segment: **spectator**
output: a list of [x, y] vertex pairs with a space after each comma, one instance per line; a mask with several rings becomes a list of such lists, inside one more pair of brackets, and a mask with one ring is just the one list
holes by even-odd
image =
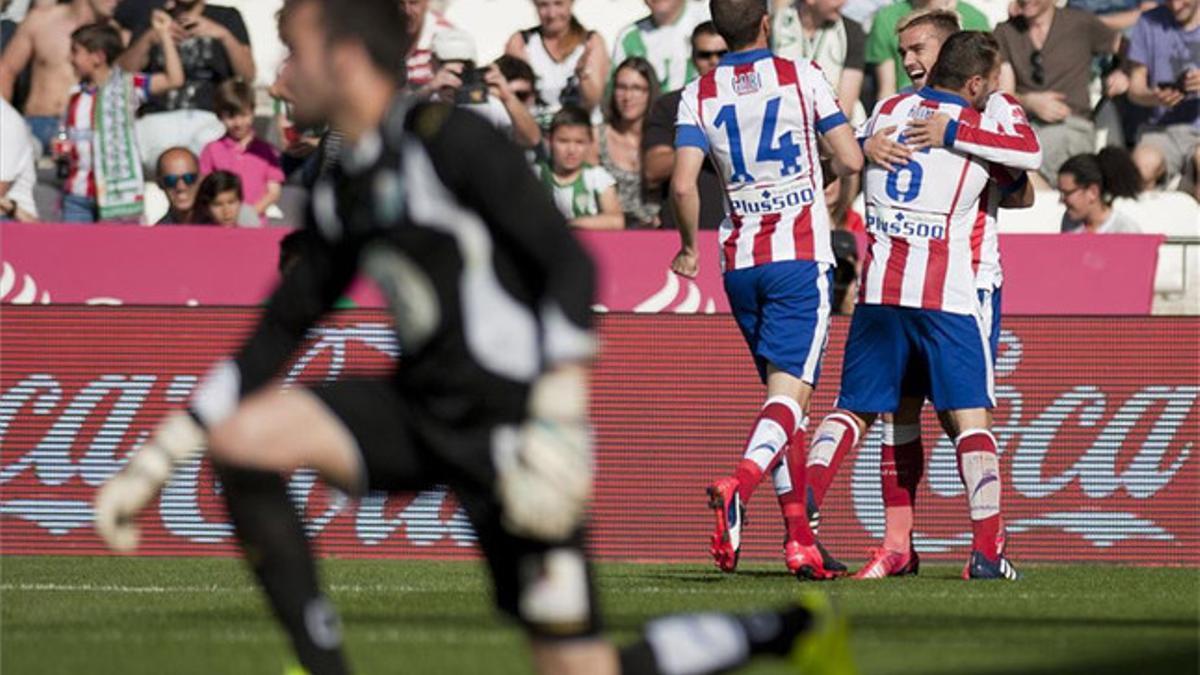
[[612, 63], [620, 64], [630, 57], [642, 57], [652, 65], [660, 84], [662, 93], [680, 89], [696, 77], [697, 72], [690, 56], [691, 49], [690, 38], [695, 27], [709, 19], [708, 3], [691, 0], [644, 0], [650, 12], [648, 16], [624, 28], [618, 35], [615, 42]]
[[1159, 6], [1158, 0], [1068, 0], [1067, 6], [1094, 14], [1103, 22], [1115, 31], [1126, 31], [1135, 25], [1142, 13], [1152, 10]]
[[[989, 31], [990, 26], [985, 15], [972, 5], [960, 0], [902, 0], [879, 10], [874, 17], [867, 41], [865, 62], [874, 65], [877, 79], [877, 100], [882, 100], [911, 85], [911, 80], [903, 67], [903, 61], [899, 54], [897, 26], [904, 17], [916, 11], [939, 9], [955, 11], [959, 16], [963, 30]], [[1042, 0], [1049, 3], [1054, 0]]]
[[[675, 162], [675, 124], [682, 93], [682, 88], [661, 96], [652, 106], [646, 122], [642, 140], [642, 162], [644, 183], [647, 190], [657, 193], [660, 204], [668, 204], [669, 184]], [[716, 230], [725, 216], [725, 192], [723, 182], [712, 163], [706, 159], [698, 183], [701, 203], [699, 228]], [[691, 58], [698, 75], [702, 77], [715, 68], [727, 50], [726, 41], [717, 33], [713, 23], [709, 21], [701, 24], [693, 31]], [[668, 207], [660, 211], [661, 227], [674, 230], [677, 226], [673, 209]]]
[[426, 86], [425, 93], [433, 98], [447, 102], [479, 114], [522, 148], [532, 148], [541, 142], [541, 131], [530, 109], [512, 94], [507, 80], [496, 65], [490, 65], [482, 69], [476, 69], [476, 55], [474, 42], [470, 35], [457, 29], [441, 31], [434, 40], [434, 66], [437, 71], [432, 81]]
[[164, 93], [183, 84], [184, 75], [172, 34], [170, 17], [160, 12], [155, 15], [153, 28], [162, 44], [166, 60], [166, 73], [127, 73], [113, 63], [123, 47], [123, 40], [117, 29], [108, 23], [95, 23], [76, 30], [71, 36], [71, 61], [81, 83], [69, 100], [66, 115], [66, 131], [69, 142], [68, 173], [64, 190], [63, 219], [67, 222], [93, 222], [97, 220], [136, 219], [142, 214], [144, 183], [141, 163], [135, 159], [139, 154], [133, 119], [137, 108], [151, 96]]
[[537, 78], [531, 66], [525, 61], [519, 58], [505, 54], [494, 62], [507, 82], [510, 93], [533, 114], [536, 110], [537, 96]]
[[614, 72], [614, 83], [607, 107], [607, 122], [599, 129], [596, 153], [593, 157], [616, 181], [619, 200], [625, 216], [626, 228], [658, 228], [660, 201], [649, 198], [642, 179], [641, 148], [644, 128], [648, 111], [656, 98], [659, 89], [654, 70], [648, 61], [640, 57], [629, 57]]
[[1095, 148], [1095, 128], [1091, 118], [1091, 105], [1088, 92], [1093, 56], [1116, 53], [1120, 35], [1091, 14], [1072, 8], [1057, 9], [1054, 0], [1019, 0], [1020, 14], [999, 25], [995, 32], [1002, 53], [1001, 88], [1015, 95], [1032, 117], [1032, 123], [1040, 138], [1044, 154], [1040, 176], [1035, 175], [1035, 185], [1044, 188], [1055, 179], [1063, 162], [1073, 155], [1093, 152]]
[[538, 26], [516, 33], [507, 42], [505, 53], [528, 62], [537, 77], [539, 111], [538, 115], [539, 123], [545, 126], [557, 111], [565, 105], [572, 105], [588, 111], [595, 110], [604, 93], [610, 65], [604, 40], [598, 34], [583, 27], [572, 13], [573, 0], [534, 0], [539, 22]]
[[[866, 40], [861, 24], [842, 16], [840, 11], [846, 0], [796, 0], [792, 2], [786, 1], [782, 4], [777, 3], [772, 19], [771, 43], [773, 51], [782, 56], [796, 60], [814, 61], [821, 67], [829, 81], [834, 84], [842, 109], [848, 118], [855, 118], [864, 78]], [[865, 120], [865, 110], [858, 117]]]
[[167, 196], [169, 207], [166, 215], [155, 225], [182, 225], [194, 222], [193, 214], [199, 186], [200, 171], [198, 157], [187, 147], [176, 147], [167, 150], [161, 155], [156, 164], [157, 183]]
[[205, 177], [197, 192], [193, 217], [193, 224], [215, 225], [222, 227], [257, 227], [261, 225], [258, 215], [252, 207], [245, 203], [241, 181], [236, 174], [227, 171], [217, 170]]
[[550, 161], [538, 164], [538, 172], [557, 206], [572, 226], [584, 229], [622, 229], [626, 224], [617, 192], [615, 180], [604, 168], [587, 164], [585, 160], [595, 141], [588, 113], [573, 106], [564, 106], [554, 117], [549, 128]]
[[[1168, 0], [1167, 4], [1143, 15], [1134, 28], [1127, 57], [1131, 64], [1129, 97], [1137, 104], [1154, 108], [1149, 124], [1143, 128], [1133, 155], [1145, 188], [1150, 189], [1162, 178], [1170, 179], [1190, 167], [1194, 175], [1200, 172], [1200, 3], [1196, 0]], [[1200, 176], [1193, 183], [1193, 196], [1200, 201]]]
[[49, 153], [53, 139], [59, 131], [70, 94], [79, 79], [72, 67], [70, 35], [82, 26], [109, 20], [118, 0], [73, 0], [69, 3], [31, 9], [14, 34], [11, 41], [2, 44], [3, 52], [0, 56], [0, 98], [13, 102], [15, 82], [28, 65], [32, 64], [31, 86], [22, 111], [28, 124], [44, 153]]
[[406, 15], [406, 23], [410, 45], [406, 63], [406, 87], [413, 90], [418, 90], [427, 86], [433, 78], [436, 72], [433, 63], [433, 45], [435, 39], [441, 32], [455, 28], [441, 14], [429, 9], [430, 0], [399, 0]]
[[[223, 130], [215, 115], [215, 92], [220, 84], [234, 77], [253, 83], [256, 72], [248, 33], [240, 12], [234, 8], [208, 4], [205, 0], [168, 0], [162, 5], [171, 19], [171, 35], [177, 41], [186, 81], [184, 86], [165, 95], [155, 96], [143, 108], [144, 117], [138, 123], [138, 134], [144, 145], [143, 161], [150, 166], [165, 149], [176, 146], [186, 146], [198, 153], [207, 143], [220, 137]], [[145, 13], [131, 20], [130, 30], [135, 37], [120, 59], [120, 65], [129, 72], [144, 70], [162, 73], [165, 69], [163, 46], [156, 32], [147, 28]], [[151, 17], [164, 10], [151, 9]]]
[[851, 231], [836, 228], [831, 234], [831, 242], [836, 264], [833, 270], [832, 292], [833, 296], [832, 309], [833, 313], [847, 316], [852, 315], [857, 302], [861, 270], [858, 254], [858, 239]]
[[268, 92], [276, 101], [276, 116], [286, 142], [281, 163], [287, 182], [311, 189], [319, 179], [339, 163], [342, 143], [342, 134], [329, 128], [324, 120], [294, 119], [292, 106], [295, 101], [289, 79], [293, 70], [286, 61]]
[[1071, 157], [1062, 166], [1057, 177], [1057, 182], [1060, 198], [1066, 209], [1063, 219], [1063, 231], [1103, 234], [1124, 234], [1141, 232], [1136, 223], [1113, 209], [1113, 200], [1118, 197], [1135, 198], [1140, 191], [1138, 172], [1127, 151], [1116, 148], [1104, 148], [1097, 154], [1082, 154]]
[[19, 112], [5, 100], [0, 97], [0, 221], [11, 220], [30, 222], [37, 220], [37, 210], [32, 191], [36, 180], [34, 141]]
[[861, 214], [853, 208], [853, 195], [846, 195], [843, 178], [835, 175], [833, 179], [825, 185], [825, 200], [833, 229], [862, 234], [866, 234], [865, 222]]
[[237, 175], [240, 179], [245, 199], [265, 224], [267, 210], [280, 199], [284, 179], [278, 151], [270, 144], [256, 137], [253, 126], [254, 91], [248, 83], [236, 79], [223, 82], [215, 92], [214, 108], [226, 131], [225, 136], [207, 145], [200, 156], [201, 174], [208, 174], [218, 170], [228, 171]]

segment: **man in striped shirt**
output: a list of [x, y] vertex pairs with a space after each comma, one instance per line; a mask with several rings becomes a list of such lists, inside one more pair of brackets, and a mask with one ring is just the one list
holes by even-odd
[[769, 17], [761, 0], [712, 0], [711, 9], [715, 26], [731, 49], [716, 69], [684, 88], [677, 118], [677, 157], [671, 184], [683, 247], [671, 265], [676, 273], [694, 277], [700, 260], [695, 244], [699, 207], [697, 179], [706, 155], [711, 155], [726, 185], [727, 217], [720, 227], [721, 261], [729, 302], [767, 389], [767, 400], [753, 427], [734, 475], [714, 482], [707, 491], [717, 518], [711, 552], [720, 570], [734, 572], [738, 561], [743, 507], [764, 475], [771, 472], [787, 526], [784, 562], [799, 578], [822, 579], [833, 577], [809, 529], [804, 505], [807, 440], [805, 416], [818, 375], [829, 323], [832, 253], [818, 138], [821, 134], [833, 153], [832, 169], [841, 176], [859, 171], [863, 159], [831, 86], [817, 65], [774, 56], [768, 49]]
[[[990, 333], [977, 289], [988, 210], [993, 208], [992, 179], [1023, 187], [1024, 182], [1007, 180], [1008, 173], [983, 157], [1003, 143], [1000, 123], [980, 115], [999, 82], [999, 49], [992, 35], [976, 32], [959, 32], [947, 39], [925, 87], [917, 92], [894, 95], [879, 104], [866, 132], [893, 127], [921, 136], [923, 148], [893, 172], [875, 163], [866, 172], [867, 229], [872, 242], [864, 265], [859, 304], [847, 342], [838, 409], [859, 437], [879, 414], [896, 411], [911, 373], [920, 372], [926, 379], [925, 388], [938, 411], [952, 417], [960, 473], [967, 492], [972, 526], [972, 550], [963, 577], [1017, 579], [1017, 573], [1004, 555], [1004, 537], [1000, 511], [1000, 478], [996, 442], [990, 430], [994, 393]], [[944, 131], [933, 144], [926, 129], [935, 117]]]

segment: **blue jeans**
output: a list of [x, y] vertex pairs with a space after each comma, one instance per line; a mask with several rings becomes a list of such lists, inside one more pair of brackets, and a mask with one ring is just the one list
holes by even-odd
[[97, 221], [97, 205], [94, 199], [69, 194], [64, 196], [62, 204], [62, 221], [68, 223], [93, 223]]
[[51, 146], [54, 139], [58, 132], [62, 120], [56, 116], [36, 116], [26, 118], [26, 121], [33, 135], [42, 145], [43, 154], [49, 155], [51, 151]]

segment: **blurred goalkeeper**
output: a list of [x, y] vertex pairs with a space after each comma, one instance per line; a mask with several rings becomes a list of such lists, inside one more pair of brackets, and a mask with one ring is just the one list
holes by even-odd
[[[586, 417], [587, 371], [595, 347], [589, 320], [593, 283], [593, 266], [515, 148], [475, 115], [437, 104], [410, 104], [396, 96], [407, 50], [404, 18], [395, 0], [288, 0], [280, 13], [280, 33], [290, 50], [286, 77], [302, 124], [325, 121], [345, 133], [348, 145], [340, 168], [317, 184], [300, 259], [285, 274], [256, 329], [235, 358], [217, 364], [198, 387], [187, 410], [172, 413], [96, 497], [96, 528], [111, 548], [127, 552], [138, 544], [134, 516], [154, 498], [176, 467], [206, 446], [220, 478], [237, 537], [299, 659], [298, 671], [322, 675], [347, 672], [337, 614], [319, 590], [315, 566], [281, 473], [307, 466], [353, 496], [370, 490], [415, 491], [440, 483], [452, 486], [471, 521], [492, 575], [497, 605], [525, 625], [538, 671], [545, 673], [705, 674], [736, 667], [758, 654], [789, 655], [843, 673], [845, 630], [816, 595], [784, 611], [745, 616], [711, 614], [660, 618], [648, 625], [644, 639], [620, 652], [600, 637], [592, 578], [581, 544], [582, 518], [591, 489], [591, 444]], [[387, 298], [404, 357], [391, 379], [349, 380], [318, 388], [282, 390], [274, 378], [313, 326], [361, 270], [377, 282]]]

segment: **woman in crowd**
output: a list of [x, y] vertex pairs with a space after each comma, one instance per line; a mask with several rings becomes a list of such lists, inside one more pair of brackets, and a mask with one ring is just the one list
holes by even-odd
[[583, 27], [572, 13], [574, 0], [534, 0], [540, 25], [511, 35], [504, 52], [528, 62], [536, 75], [539, 104], [538, 119], [544, 128], [550, 119], [564, 104], [577, 106], [587, 111], [593, 111], [602, 98], [610, 65], [607, 48], [603, 39], [598, 34]]
[[645, 120], [660, 88], [651, 63], [640, 57], [630, 57], [621, 63], [614, 74], [613, 85], [606, 110], [607, 122], [599, 129], [596, 153], [592, 158], [593, 162], [603, 166], [616, 180], [618, 193], [628, 228], [658, 228], [660, 204], [650, 198], [642, 182], [641, 146]]
[[1063, 219], [1063, 231], [1104, 234], [1139, 233], [1140, 229], [1130, 218], [1113, 209], [1114, 198], [1135, 198], [1140, 192], [1140, 175], [1128, 152], [1120, 148], [1108, 147], [1095, 154], [1082, 154], [1071, 157], [1060, 168], [1056, 183], [1066, 209]]
[[199, 187], [193, 212], [194, 224], [216, 225], [223, 227], [257, 227], [262, 224], [254, 208], [245, 203], [241, 180], [236, 174], [218, 170], [206, 176]]

